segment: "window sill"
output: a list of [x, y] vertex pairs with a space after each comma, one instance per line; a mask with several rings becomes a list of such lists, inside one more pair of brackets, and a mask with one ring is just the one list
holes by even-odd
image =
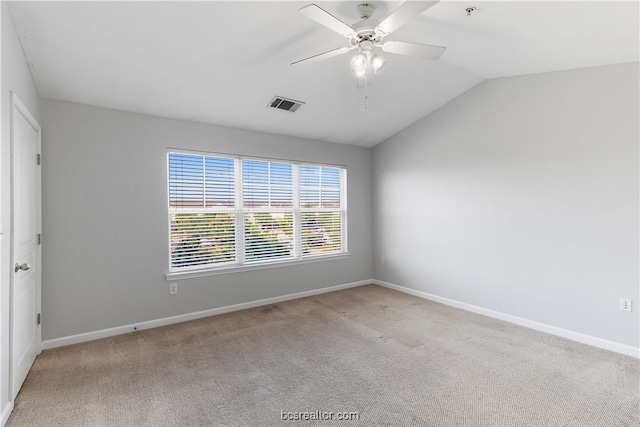
[[175, 280], [187, 279], [243, 272], [273, 268], [287, 267], [305, 264], [346, 259], [350, 257], [350, 253], [335, 254], [301, 259], [259, 263], [248, 264], [239, 266], [238, 265], [216, 268], [171, 272], [165, 274], [166, 280], [170, 281]]

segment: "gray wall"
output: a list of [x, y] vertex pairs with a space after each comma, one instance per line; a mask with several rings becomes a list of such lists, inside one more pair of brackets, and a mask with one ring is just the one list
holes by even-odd
[[[42, 100], [43, 154], [43, 340], [51, 339], [235, 304], [365, 280], [372, 278], [371, 179], [371, 150], [367, 149], [160, 118], [51, 100]], [[167, 147], [346, 165], [348, 169], [348, 239], [350, 258], [346, 259], [183, 280], [179, 282], [179, 295], [170, 296], [164, 274], [168, 271], [166, 169]]]
[[1, 23], [1, 95], [0, 114], [1, 118], [0, 137], [0, 234], [0, 268], [0, 414], [7, 409], [9, 404], [9, 312], [10, 302], [9, 298], [10, 284], [10, 228], [11, 224], [10, 193], [10, 94], [12, 90], [26, 106], [38, 121], [39, 117], [39, 98], [14, 27], [6, 2], [2, 1], [0, 5]]
[[[638, 347], [640, 302], [638, 291], [639, 117], [638, 63], [490, 80], [486, 81], [374, 149], [374, 257], [386, 256], [385, 265], [375, 262], [374, 278], [400, 286], [625, 345]], [[619, 297], [633, 298], [635, 305], [633, 314], [619, 311]]]

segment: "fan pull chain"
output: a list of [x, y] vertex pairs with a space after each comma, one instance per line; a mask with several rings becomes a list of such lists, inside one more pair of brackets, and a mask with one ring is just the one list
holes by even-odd
[[364, 104], [364, 108], [367, 109], [368, 109], [368, 73], [366, 73], [364, 77], [365, 83], [365, 89]]

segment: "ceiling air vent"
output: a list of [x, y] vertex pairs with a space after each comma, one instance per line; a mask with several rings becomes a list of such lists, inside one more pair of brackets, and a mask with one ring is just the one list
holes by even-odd
[[275, 96], [268, 106], [270, 108], [278, 109], [291, 112], [293, 113], [297, 111], [304, 103], [304, 102], [288, 99], [283, 97]]

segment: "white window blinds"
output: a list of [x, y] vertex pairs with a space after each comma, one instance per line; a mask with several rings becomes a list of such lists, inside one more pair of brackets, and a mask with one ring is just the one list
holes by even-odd
[[269, 259], [283, 259], [295, 257], [294, 246], [293, 172], [293, 164], [278, 163], [268, 161], [242, 160], [242, 177], [244, 224], [245, 262]]
[[302, 165], [300, 169], [301, 240], [303, 255], [309, 255], [339, 252], [342, 247], [343, 237], [343, 213], [341, 199], [341, 172], [339, 168], [307, 165]]
[[346, 252], [346, 169], [341, 167], [292, 163], [276, 160], [250, 159], [171, 152], [168, 156], [168, 190], [170, 229], [170, 271], [223, 268], [228, 266], [291, 260]]
[[236, 232], [235, 207], [235, 163], [233, 159], [169, 153], [169, 188], [171, 267], [200, 266], [232, 262], [236, 260], [235, 246]]

